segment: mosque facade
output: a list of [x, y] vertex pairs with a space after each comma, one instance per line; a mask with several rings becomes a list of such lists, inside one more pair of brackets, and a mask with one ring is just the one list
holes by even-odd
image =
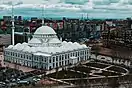
[[50, 27], [46, 26], [40, 26], [35, 32], [32, 39], [27, 43], [17, 43], [17, 44], [13, 46], [14, 45], [9, 45], [5, 50], [4, 54], [5, 58], [4, 60], [8, 62], [13, 63], [19, 64], [25, 66], [36, 68], [40, 69], [40, 68], [49, 70], [55, 68], [65, 66], [72, 64], [76, 64], [82, 61], [84, 61], [88, 60], [90, 56], [90, 52], [91, 48], [83, 44], [81, 46], [79, 43], [75, 42], [74, 43], [70, 42], [63, 41], [59, 40], [57, 36], [55, 31]]

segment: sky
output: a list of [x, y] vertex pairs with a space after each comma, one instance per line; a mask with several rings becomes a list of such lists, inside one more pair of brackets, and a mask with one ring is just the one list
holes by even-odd
[[44, 8], [44, 17], [51, 17], [49, 18], [55, 17], [57, 18], [62, 17], [79, 18], [83, 18], [81, 17], [87, 18], [87, 16], [90, 18], [99, 18], [103, 19], [107, 18], [120, 19], [124, 19], [128, 17], [132, 17], [132, 0], [0, 0], [0, 14], [3, 15], [11, 15], [11, 10], [12, 6], [11, 6], [13, 3], [14, 10], [14, 14], [17, 15], [21, 15], [27, 17], [42, 17], [42, 8]]

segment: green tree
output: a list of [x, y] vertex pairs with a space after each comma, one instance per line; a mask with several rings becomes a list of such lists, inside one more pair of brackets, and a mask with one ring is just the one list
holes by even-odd
[[0, 34], [3, 34], [4, 33], [3, 30], [0, 29]]

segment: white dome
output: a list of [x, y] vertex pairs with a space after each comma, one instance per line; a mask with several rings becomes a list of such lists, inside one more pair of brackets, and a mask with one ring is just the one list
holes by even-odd
[[30, 43], [35, 44], [33, 43], [37, 44], [35, 43], [41, 43], [41, 41], [40, 40], [36, 38], [32, 38], [28, 43]]
[[56, 34], [56, 32], [54, 31], [55, 30], [48, 26], [42, 26], [40, 27], [36, 30], [34, 34]]
[[61, 43], [61, 42], [58, 38], [54, 38], [50, 40], [49, 39], [49, 43]]

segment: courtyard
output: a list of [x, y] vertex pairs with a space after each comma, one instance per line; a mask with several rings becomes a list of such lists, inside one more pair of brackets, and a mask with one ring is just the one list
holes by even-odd
[[60, 80], [65, 82], [74, 83], [72, 84], [77, 84], [81, 82], [87, 82], [88, 79], [106, 78], [107, 77], [117, 77], [127, 75], [129, 72], [126, 68], [119, 66], [112, 65], [107, 63], [90, 61], [89, 62], [77, 65], [72, 67], [64, 68], [60, 71], [55, 71], [57, 72], [49, 74], [46, 76]]

